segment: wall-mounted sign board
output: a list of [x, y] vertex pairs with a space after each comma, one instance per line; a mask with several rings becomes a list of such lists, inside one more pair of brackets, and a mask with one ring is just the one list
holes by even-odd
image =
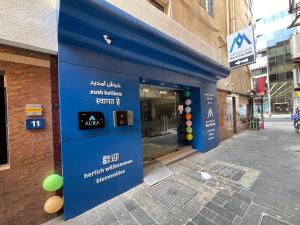
[[26, 119], [26, 129], [29, 130], [40, 129], [44, 129], [45, 127], [45, 119], [43, 118], [36, 118], [34, 119]]
[[105, 126], [105, 121], [104, 114], [101, 112], [80, 112], [78, 113], [79, 119], [79, 129], [82, 130], [95, 129], [100, 128], [104, 128]]
[[40, 104], [26, 104], [25, 108], [26, 116], [42, 116], [43, 110], [42, 105]]
[[227, 37], [228, 54], [228, 58], [230, 69], [231, 69], [243, 66], [254, 63], [256, 62], [255, 43], [254, 35], [253, 26], [249, 26], [244, 29], [232, 34]]
[[300, 91], [295, 91], [294, 94], [295, 97], [300, 97]]
[[132, 111], [113, 111], [114, 125], [114, 127], [122, 126], [133, 125], [133, 115]]

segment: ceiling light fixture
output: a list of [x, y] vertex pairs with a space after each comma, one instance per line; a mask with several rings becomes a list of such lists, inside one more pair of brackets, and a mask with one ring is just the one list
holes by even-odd
[[160, 91], [159, 90], [160, 94], [166, 95], [167, 93], [167, 91]]

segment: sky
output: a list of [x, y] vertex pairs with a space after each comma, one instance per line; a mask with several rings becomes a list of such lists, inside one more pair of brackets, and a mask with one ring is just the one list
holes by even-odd
[[289, 8], [289, 1], [287, 0], [254, 0], [253, 3], [253, 9], [254, 19], [262, 18], [276, 13], [278, 12]]

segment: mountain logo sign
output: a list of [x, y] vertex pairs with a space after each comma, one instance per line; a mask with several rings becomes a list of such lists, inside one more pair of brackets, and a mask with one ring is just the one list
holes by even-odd
[[228, 55], [229, 66], [231, 70], [232, 69], [250, 64], [255, 63], [256, 59], [255, 54], [255, 42], [254, 35], [253, 26], [249, 26], [244, 29], [232, 34], [227, 37]]

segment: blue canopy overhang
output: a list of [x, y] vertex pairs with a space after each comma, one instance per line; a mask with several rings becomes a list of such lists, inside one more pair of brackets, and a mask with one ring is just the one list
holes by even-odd
[[[58, 32], [58, 37], [59, 43], [67, 43], [115, 57], [124, 61], [128, 61], [148, 66], [159, 68], [162, 70], [170, 70], [179, 73], [191, 76], [194, 78], [207, 80], [215, 83], [218, 77], [224, 78], [228, 76], [230, 72], [228, 68], [194, 50], [186, 45], [132, 16], [103, 0], [63, 0], [60, 4], [60, 8]], [[103, 39], [103, 35], [107, 35], [112, 39], [112, 44], [108, 45]]]

